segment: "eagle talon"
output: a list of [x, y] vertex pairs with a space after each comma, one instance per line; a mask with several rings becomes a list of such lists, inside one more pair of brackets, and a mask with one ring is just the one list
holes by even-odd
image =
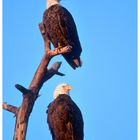
[[68, 45], [69, 46], [65, 46], [63, 49], [66, 51], [64, 52], [71, 52], [72, 50], [72, 46]]
[[58, 43], [58, 47], [56, 48], [61, 49], [63, 47], [59, 44], [61, 43]]

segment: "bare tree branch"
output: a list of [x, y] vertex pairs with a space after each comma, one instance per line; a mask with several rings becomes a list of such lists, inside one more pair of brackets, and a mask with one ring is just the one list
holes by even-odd
[[23, 85], [16, 84], [15, 86], [18, 90], [24, 94], [31, 93], [31, 90], [28, 89], [22, 86]]
[[7, 103], [3, 103], [2, 105], [3, 109], [15, 114], [16, 115], [18, 111], [18, 108], [12, 105], [8, 105]]
[[42, 24], [39, 26], [44, 40], [45, 52], [43, 57], [30, 84], [29, 88], [27, 89], [24, 87], [18, 84], [16, 86], [17, 89], [23, 93], [23, 100], [16, 117], [16, 122], [15, 129], [14, 140], [25, 140], [29, 117], [32, 111], [34, 104], [36, 100], [39, 96], [39, 92], [44, 83], [55, 75], [64, 76], [64, 74], [58, 71], [61, 65], [61, 62], [58, 62], [54, 63], [50, 69], [47, 68], [50, 61], [54, 56], [65, 53], [71, 51], [71, 46], [67, 46], [63, 48], [60, 46], [58, 46], [58, 49], [51, 50], [50, 47], [50, 42], [47, 37], [45, 33], [45, 31], [43, 27], [43, 24]]
[[14, 138], [12, 139], [17, 140], [25, 140], [26, 136], [27, 127], [28, 125], [28, 121], [36, 100], [39, 96], [39, 92], [44, 83], [55, 75], [64, 76], [64, 74], [58, 71], [61, 65], [61, 62], [58, 62], [54, 63], [50, 69], [47, 68], [50, 61], [54, 56], [61, 54], [66, 53], [71, 51], [72, 47], [70, 46], [63, 47], [58, 44], [58, 48], [51, 50], [50, 45], [50, 41], [47, 36], [43, 23], [42, 22], [39, 26], [44, 42], [45, 50], [44, 56], [43, 57], [30, 84], [28, 89], [21, 85], [17, 84], [15, 86], [22, 94], [23, 95], [23, 99], [20, 107], [18, 108], [14, 106], [10, 105], [5, 104], [7, 103], [3, 103], [3, 109], [7, 110], [15, 114], [16, 114], [16, 120]]
[[[60, 67], [62, 63], [60, 62], [55, 62], [50, 69], [49, 69], [47, 74], [46, 75], [46, 79], [45, 77], [46, 81], [56, 74], [57, 75], [62, 76], [66, 75], [65, 74], [58, 72], [58, 70]], [[58, 74], [59, 73], [61, 74]]]

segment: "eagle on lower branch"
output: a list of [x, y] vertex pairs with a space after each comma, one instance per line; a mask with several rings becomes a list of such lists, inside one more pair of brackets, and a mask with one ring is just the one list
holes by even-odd
[[67, 46], [71, 46], [72, 47], [71, 51], [64, 54], [62, 54], [65, 59], [73, 69], [77, 69], [76, 68], [81, 66], [82, 64], [82, 62], [80, 58], [80, 53], [81, 55], [82, 50], [78, 35], [77, 29], [73, 18], [70, 12], [65, 8], [60, 5], [60, 0], [47, 0], [47, 8], [44, 13], [43, 16], [43, 23], [45, 30], [45, 34], [47, 37], [52, 43], [55, 48], [63, 47]]
[[48, 114], [47, 120], [49, 127], [50, 131], [52, 135], [53, 140], [83, 140], [84, 134], [83, 129], [84, 125], [81, 111], [71, 98], [69, 95], [69, 90], [70, 90], [73, 88], [67, 84], [61, 84], [57, 86], [54, 93], [54, 101], [53, 101], [49, 104], [47, 112]]

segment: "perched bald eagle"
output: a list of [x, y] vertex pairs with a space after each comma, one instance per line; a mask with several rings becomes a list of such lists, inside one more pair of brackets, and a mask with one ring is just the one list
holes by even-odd
[[64, 54], [62, 54], [65, 59], [70, 65], [73, 69], [77, 69], [76, 68], [81, 66], [82, 64], [82, 62], [80, 58], [80, 53], [81, 55], [82, 50], [78, 35], [75, 23], [73, 18], [69, 11], [65, 8], [63, 7], [59, 4], [60, 0], [47, 0], [47, 9], [44, 13], [43, 18], [43, 26], [44, 24], [46, 34], [48, 38], [53, 44], [54, 47], [57, 48], [60, 46], [63, 47], [68, 46], [72, 46], [72, 51]]
[[77, 105], [74, 102], [69, 95], [69, 90], [73, 89], [70, 86], [66, 84], [61, 84], [57, 86], [55, 92], [54, 91], [54, 96], [55, 100], [49, 104], [47, 112], [48, 114], [47, 123], [48, 121], [49, 128], [51, 132], [53, 140], [83, 140], [84, 135], [83, 128], [83, 120], [81, 112]]

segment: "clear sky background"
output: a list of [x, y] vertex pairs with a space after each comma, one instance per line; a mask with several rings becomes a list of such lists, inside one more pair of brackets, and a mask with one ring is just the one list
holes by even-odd
[[[66, 82], [73, 86], [73, 89], [70, 93], [72, 98], [82, 111], [84, 122], [84, 126], [85, 140], [137, 140], [137, 0], [104, 0], [98, 1], [92, 0], [86, 1], [62, 0], [61, 4], [67, 8], [72, 14], [75, 20], [83, 50], [81, 57], [83, 61], [83, 66], [75, 71], [66, 63], [62, 56], [57, 56], [51, 61], [50, 66], [54, 62], [59, 61], [63, 61], [60, 71], [67, 75], [63, 77], [56, 76], [46, 82], [40, 91], [41, 97], [37, 99], [32, 113], [29, 120], [29, 124], [27, 132], [27, 140], [46, 140], [44, 139], [51, 140], [51, 137], [46, 120], [46, 110], [48, 105], [53, 99], [53, 92], [56, 86], [60, 83]], [[22, 94], [13, 86], [17, 83], [22, 85], [28, 87], [39, 64], [44, 53], [44, 49], [42, 37], [38, 28], [38, 24], [41, 22], [43, 13], [46, 7], [46, 1], [34, 0], [26, 1], [10, 0], [4, 0], [3, 3], [3, 101], [16, 106], [20, 106], [22, 99]], [[13, 138], [15, 123], [14, 115], [6, 111], [3, 111], [3, 140], [10, 140]]]

